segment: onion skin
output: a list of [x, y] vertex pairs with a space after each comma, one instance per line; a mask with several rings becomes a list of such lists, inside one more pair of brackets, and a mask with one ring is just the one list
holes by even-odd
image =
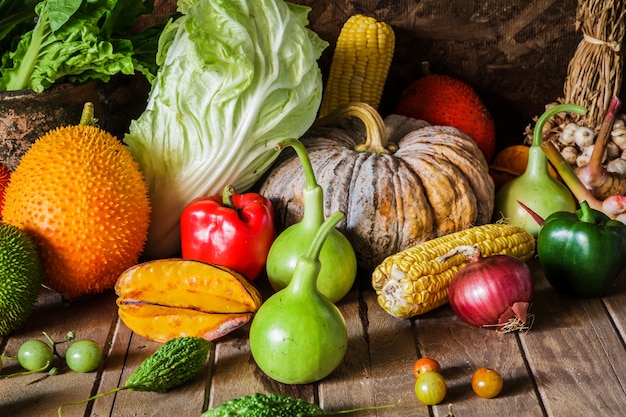
[[[458, 317], [469, 325], [477, 327], [486, 327], [501, 330], [506, 327], [510, 330], [523, 328], [527, 320], [527, 311], [533, 291], [533, 282], [532, 275], [528, 266], [525, 262], [508, 255], [495, 255], [482, 258], [477, 250], [477, 255], [472, 255], [469, 265], [459, 270], [451, 282], [448, 292], [448, 296], [451, 307]], [[512, 323], [517, 323], [518, 328], [508, 326]]]

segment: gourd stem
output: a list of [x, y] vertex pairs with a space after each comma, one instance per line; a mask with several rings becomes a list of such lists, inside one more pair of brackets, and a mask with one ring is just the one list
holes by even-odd
[[545, 123], [554, 115], [561, 112], [575, 112], [581, 114], [586, 113], [586, 108], [575, 104], [561, 104], [553, 107], [544, 112], [539, 118], [534, 128], [532, 145], [529, 150], [528, 160], [528, 164], [523, 176], [528, 177], [537, 177], [544, 178], [549, 177], [548, 170], [548, 160], [541, 147], [543, 140], [542, 133]]
[[316, 180], [315, 176], [310, 159], [307, 152], [305, 147], [301, 141], [297, 139], [290, 138], [282, 141], [275, 146], [276, 150], [280, 151], [286, 147], [292, 147], [295, 151], [299, 159], [304, 170], [305, 178], [305, 189], [309, 190], [315, 188], [319, 186]]
[[355, 408], [351, 409], [332, 411], [326, 411], [324, 415], [328, 416], [335, 415], [345, 414], [349, 414], [361, 411], [377, 410], [382, 409], [392, 408], [397, 406], [400, 402], [400, 399], [395, 403], [376, 406], [368, 406]]
[[397, 150], [397, 145], [388, 143], [388, 137], [384, 121], [378, 112], [370, 104], [359, 102], [353, 102], [342, 105], [326, 116], [316, 121], [316, 126], [323, 126], [337, 123], [350, 117], [355, 117], [359, 119], [364, 123], [366, 131], [366, 141], [355, 146], [354, 150], [360, 152], [367, 152], [373, 154], [391, 154]]
[[541, 115], [536, 123], [535, 128], [533, 132], [533, 139], [532, 146], [540, 147], [543, 141], [542, 136], [542, 131], [545, 124], [551, 117], [558, 113], [565, 112], [574, 112], [579, 114], [584, 115], [587, 111], [585, 107], [573, 104], [559, 104], [547, 110]]
[[313, 230], [322, 224], [324, 220], [324, 199], [323, 190], [317, 182], [309, 156], [303, 143], [297, 139], [285, 139], [276, 145], [276, 149], [279, 151], [289, 146], [294, 149], [300, 161], [304, 171], [305, 177], [305, 185], [302, 191], [304, 212], [302, 220], [305, 230]]
[[309, 259], [314, 260], [318, 260], [322, 247], [328, 236], [339, 222], [344, 218], [344, 214], [340, 210], [331, 215], [326, 219], [318, 230], [313, 239], [305, 256]]
[[300, 294], [310, 294], [310, 292], [319, 292], [317, 289], [317, 281], [321, 268], [321, 264], [319, 258], [324, 243], [339, 221], [344, 218], [344, 214], [338, 210], [330, 216], [319, 227], [309, 246], [306, 253], [298, 258], [291, 280], [285, 289], [295, 295]]

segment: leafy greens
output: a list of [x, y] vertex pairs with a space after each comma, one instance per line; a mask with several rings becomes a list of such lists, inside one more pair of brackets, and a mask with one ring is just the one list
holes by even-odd
[[[136, 24], [139, 16], [152, 11], [153, 0], [146, 1], [138, 0], [43, 0], [35, 4], [33, 13], [33, 2], [29, 0], [20, 7], [1, 1], [0, 6], [12, 13], [0, 23], [0, 39], [3, 46], [11, 44], [11, 49], [2, 53], [0, 71], [0, 91], [28, 89], [40, 92], [60, 81], [81, 82], [91, 79], [107, 81], [115, 74], [134, 74], [137, 69], [151, 80], [154, 75], [150, 69], [156, 70], [156, 64], [138, 61], [134, 54], [133, 39], [125, 36]], [[30, 28], [28, 32], [16, 35], [17, 28]], [[12, 15], [15, 19], [13, 24], [9, 19]], [[36, 14], [37, 18], [32, 20], [32, 14]], [[156, 40], [153, 48], [156, 55]], [[33, 24], [29, 26], [29, 18]]]
[[129, 131], [124, 140], [142, 169], [148, 184], [152, 209], [152, 219], [144, 255], [151, 258], [173, 256], [180, 253], [179, 221], [182, 210], [193, 199], [200, 196], [220, 194], [225, 185], [232, 184], [239, 193], [247, 190], [267, 171], [279, 153], [273, 147], [284, 138], [299, 138], [312, 124], [319, 108], [322, 92], [322, 77], [317, 61], [328, 44], [307, 28], [310, 8], [277, 0], [179, 0], [178, 9], [183, 15], [165, 27], [160, 39], [157, 59], [160, 69], [153, 83], [146, 109], [139, 118], [131, 122]]

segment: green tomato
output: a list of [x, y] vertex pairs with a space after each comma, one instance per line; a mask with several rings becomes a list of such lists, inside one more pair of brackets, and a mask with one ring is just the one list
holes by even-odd
[[102, 359], [102, 351], [99, 345], [95, 342], [91, 340], [81, 340], [74, 342], [68, 347], [65, 358], [68, 367], [74, 371], [83, 373], [90, 372], [98, 368]]
[[23, 368], [29, 371], [44, 371], [48, 369], [52, 363], [53, 357], [53, 352], [51, 347], [42, 341], [33, 339], [25, 342], [21, 345], [18, 351], [18, 361]]
[[417, 379], [415, 386], [415, 392], [419, 401], [426, 405], [435, 405], [440, 403], [444, 399], [447, 392], [447, 385], [445, 380], [440, 373], [432, 371], [422, 373]]

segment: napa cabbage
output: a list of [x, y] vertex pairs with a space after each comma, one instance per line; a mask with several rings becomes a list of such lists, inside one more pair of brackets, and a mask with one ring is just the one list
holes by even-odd
[[145, 175], [152, 208], [152, 218], [144, 255], [149, 258], [171, 257], [180, 253], [180, 215], [185, 206], [195, 197], [220, 194], [225, 185], [233, 185], [237, 192], [246, 192], [267, 171], [277, 156], [275, 145], [284, 138], [298, 138], [312, 125], [320, 105], [322, 92], [322, 78], [318, 60], [328, 44], [307, 27], [310, 8], [277, 0], [179, 0], [178, 7], [181, 16], [167, 24], [160, 37], [157, 58], [159, 70], [153, 82], [145, 111], [131, 123], [124, 140]]

